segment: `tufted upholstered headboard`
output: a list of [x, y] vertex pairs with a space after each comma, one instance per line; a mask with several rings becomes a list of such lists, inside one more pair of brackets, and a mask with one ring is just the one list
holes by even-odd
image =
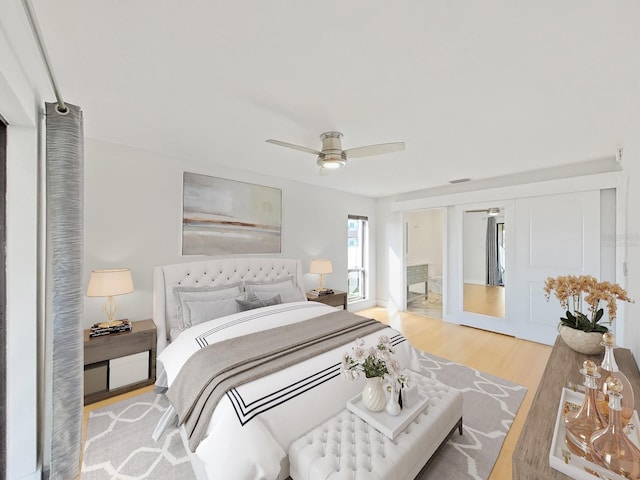
[[157, 354], [167, 346], [170, 329], [177, 326], [177, 315], [178, 305], [174, 287], [179, 286], [199, 286], [206, 287], [219, 286], [241, 282], [245, 280], [252, 281], [268, 281], [293, 276], [295, 285], [300, 289], [305, 299], [302, 265], [300, 260], [276, 258], [240, 257], [230, 258], [209, 259], [200, 261], [159, 266], [154, 268], [153, 319], [157, 329]]

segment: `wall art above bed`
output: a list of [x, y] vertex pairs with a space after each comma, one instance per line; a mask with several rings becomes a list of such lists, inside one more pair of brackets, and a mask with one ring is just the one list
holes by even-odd
[[282, 194], [280, 189], [188, 172], [183, 173], [182, 255], [219, 255], [281, 253]]

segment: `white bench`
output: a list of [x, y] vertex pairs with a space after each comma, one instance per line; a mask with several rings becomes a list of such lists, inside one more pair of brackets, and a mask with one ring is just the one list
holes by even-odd
[[393, 440], [380, 433], [356, 415], [346, 409], [293, 442], [289, 450], [290, 473], [292, 480], [336, 480], [345, 479], [380, 480], [391, 479], [413, 480], [421, 471], [435, 452], [458, 429], [462, 435], [462, 392], [427, 377], [418, 377], [415, 382], [422, 393], [428, 395], [430, 400], [426, 409]]

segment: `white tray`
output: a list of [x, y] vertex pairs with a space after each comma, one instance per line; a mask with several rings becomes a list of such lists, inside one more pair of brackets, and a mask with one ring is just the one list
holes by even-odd
[[[420, 395], [420, 397], [412, 406], [403, 408], [399, 414], [395, 416], [389, 415], [384, 409], [380, 412], [372, 412], [364, 406], [361, 397], [361, 393], [347, 402], [347, 409], [354, 413], [367, 423], [392, 440], [409, 425], [427, 406], [429, 401], [429, 397]], [[412, 375], [417, 375], [413, 372]]]
[[[584, 394], [563, 388], [558, 410], [553, 438], [549, 455], [550, 466], [555, 469], [577, 480], [592, 480], [596, 479], [619, 480], [625, 480], [623, 477], [605, 468], [570, 453], [565, 443], [564, 410], [565, 402], [573, 403], [579, 407], [583, 404]], [[633, 425], [632, 429], [626, 428], [627, 435], [636, 446], [640, 445], [638, 412], [634, 410], [632, 418], [627, 427]], [[588, 472], [584, 469], [587, 468], [598, 474], [596, 475]]]

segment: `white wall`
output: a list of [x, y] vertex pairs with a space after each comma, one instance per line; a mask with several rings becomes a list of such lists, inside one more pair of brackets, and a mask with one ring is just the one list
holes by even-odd
[[487, 226], [486, 213], [482, 212], [468, 212], [464, 213], [463, 234], [463, 270], [464, 282], [483, 285], [486, 284], [486, 232]]
[[[89, 139], [85, 143], [85, 286], [92, 269], [126, 267], [131, 269], [134, 282], [135, 293], [117, 297], [120, 307], [118, 317], [136, 320], [152, 317], [152, 267], [163, 264], [196, 261], [202, 256], [181, 256], [182, 189], [183, 170], [274, 187], [282, 189], [283, 210], [282, 227], [282, 253], [274, 256], [303, 260], [303, 270], [307, 272], [311, 258], [328, 258], [332, 260], [334, 272], [325, 277], [325, 286], [347, 291], [347, 218], [349, 214], [369, 216], [371, 251], [376, 249], [375, 201], [369, 198], [255, 174], [237, 169], [231, 169], [158, 154], [120, 145]], [[85, 327], [103, 320], [102, 305], [105, 299], [85, 297]], [[306, 289], [314, 288], [317, 284], [317, 276], [306, 274]], [[374, 300], [351, 306], [352, 310], [374, 305]], [[369, 282], [375, 282], [375, 265], [373, 261]]]
[[637, 301], [633, 304], [623, 306], [626, 311], [624, 329], [625, 334], [624, 345], [633, 351], [637, 364], [640, 362], [640, 216], [636, 210], [640, 204], [640, 139], [637, 134], [640, 130], [640, 115], [635, 125], [628, 125], [627, 136], [622, 131], [620, 137], [628, 140], [624, 145], [623, 165], [629, 175], [628, 194], [628, 203], [629, 207], [627, 220], [627, 235], [623, 238], [617, 239], [617, 242], [622, 242], [627, 251], [627, 269], [626, 288], [630, 296]]
[[410, 212], [404, 217], [407, 224], [408, 245], [406, 263], [408, 265], [414, 265], [429, 264], [429, 276], [438, 276], [442, 275], [442, 263], [443, 255], [442, 251], [443, 243], [443, 211], [440, 209], [435, 209], [416, 212]]

